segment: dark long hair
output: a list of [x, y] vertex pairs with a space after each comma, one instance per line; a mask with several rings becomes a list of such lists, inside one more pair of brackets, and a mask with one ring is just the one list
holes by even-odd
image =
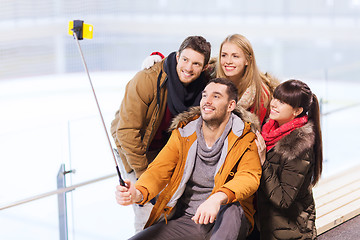
[[273, 98], [277, 99], [288, 104], [294, 108], [303, 108], [303, 112], [296, 117], [301, 117], [308, 113], [308, 119], [313, 122], [314, 126], [315, 138], [314, 152], [315, 156], [315, 166], [312, 181], [312, 185], [315, 185], [318, 181], [321, 175], [322, 169], [323, 156], [322, 143], [322, 137], [320, 121], [320, 112], [319, 103], [317, 98], [315, 94], [313, 94], [308, 85], [301, 81], [292, 79], [281, 83], [274, 91]]

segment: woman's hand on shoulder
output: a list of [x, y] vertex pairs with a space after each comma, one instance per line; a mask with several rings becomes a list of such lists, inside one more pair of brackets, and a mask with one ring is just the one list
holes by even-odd
[[257, 140], [256, 138], [255, 141], [255, 142], [257, 146], [258, 150], [259, 157], [260, 159], [261, 165], [263, 165], [266, 159], [266, 145], [264, 140], [262, 136], [259, 131], [256, 131]]

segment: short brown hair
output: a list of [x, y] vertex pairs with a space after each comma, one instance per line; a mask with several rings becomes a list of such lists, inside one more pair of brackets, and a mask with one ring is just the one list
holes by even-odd
[[189, 36], [184, 40], [180, 46], [178, 51], [179, 55], [180, 55], [183, 50], [187, 48], [190, 48], [197, 52], [198, 52], [203, 55], [204, 55], [204, 66], [208, 64], [210, 58], [211, 52], [211, 45], [204, 37], [200, 36]]
[[209, 81], [207, 85], [211, 83], [213, 83], [222, 84], [227, 86], [227, 92], [229, 100], [235, 100], [236, 104], [238, 100], [238, 90], [235, 84], [230, 80], [226, 78], [214, 78]]

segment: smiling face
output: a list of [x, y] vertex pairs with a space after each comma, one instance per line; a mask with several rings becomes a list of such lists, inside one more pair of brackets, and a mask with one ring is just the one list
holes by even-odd
[[292, 120], [300, 114], [303, 110], [303, 108], [294, 108], [290, 105], [277, 99], [272, 99], [270, 103], [270, 113], [269, 118], [278, 122], [279, 126], [280, 126]]
[[184, 85], [187, 85], [197, 79], [200, 75], [204, 69], [204, 63], [205, 59], [204, 55], [190, 48], [186, 48], [179, 54], [178, 52], [176, 57], [177, 59], [177, 63], [176, 70], [180, 80]]
[[248, 63], [243, 52], [238, 46], [233, 43], [229, 42], [225, 42], [222, 47], [220, 54], [220, 63], [226, 77], [236, 83], [236, 82], [243, 77], [245, 70], [245, 66], [249, 64]]
[[207, 124], [214, 124], [219, 125], [225, 121], [227, 121], [231, 113], [234, 109], [236, 105], [235, 100], [230, 100], [227, 91], [227, 86], [223, 84], [215, 83], [209, 83], [205, 88], [202, 93], [202, 97], [200, 103], [201, 117], [202, 115], [203, 121]]

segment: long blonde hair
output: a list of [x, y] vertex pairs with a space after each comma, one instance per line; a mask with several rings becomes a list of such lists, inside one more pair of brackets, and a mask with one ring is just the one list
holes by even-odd
[[253, 106], [254, 107], [254, 111], [258, 116], [262, 102], [267, 110], [274, 89], [278, 84], [278, 80], [271, 81], [272, 77], [267, 74], [260, 72], [257, 66], [252, 46], [247, 38], [242, 35], [238, 34], [234, 34], [228, 36], [221, 44], [219, 52], [219, 55], [216, 67], [216, 77], [227, 78], [220, 64], [221, 60], [221, 56], [222, 48], [225, 43], [232, 43], [239, 47], [243, 52], [248, 63], [245, 67], [244, 75], [237, 85], [239, 98], [240, 99], [248, 87], [255, 86], [255, 94]]

